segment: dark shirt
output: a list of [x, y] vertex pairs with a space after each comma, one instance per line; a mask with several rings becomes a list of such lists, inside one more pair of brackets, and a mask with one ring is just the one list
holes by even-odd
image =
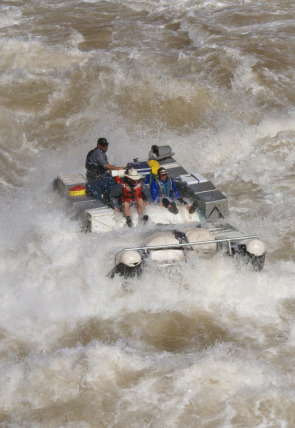
[[99, 148], [97, 146], [87, 157], [86, 168], [92, 171], [96, 171], [101, 174], [102, 174], [107, 171], [107, 167], [106, 169], [105, 166], [108, 162], [108, 161], [106, 153]]

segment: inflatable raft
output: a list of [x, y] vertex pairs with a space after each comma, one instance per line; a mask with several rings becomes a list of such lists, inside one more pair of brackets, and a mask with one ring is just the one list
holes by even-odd
[[[188, 254], [203, 254], [212, 255], [220, 251], [230, 256], [242, 257], [251, 268], [257, 271], [262, 271], [264, 264], [266, 251], [264, 243], [255, 235], [245, 235], [228, 223], [229, 211], [227, 197], [210, 181], [206, 179], [198, 172], [189, 173], [175, 160], [170, 146], [152, 146], [146, 160], [142, 161], [135, 160], [127, 165], [137, 169], [143, 177], [142, 182], [144, 187], [148, 189], [155, 173], [154, 166], [165, 167], [169, 176], [174, 179], [181, 197], [194, 204], [197, 208], [193, 215], [180, 206], [178, 215], [170, 213], [167, 209], [152, 204], [146, 209], [149, 217], [148, 226], [148, 239], [144, 239], [145, 233], [142, 233], [144, 242], [139, 246], [127, 247], [118, 251], [114, 257], [114, 267], [110, 276], [118, 274], [125, 276], [134, 276], [140, 273], [147, 259], [162, 266], [174, 264], [187, 259]], [[102, 180], [99, 188], [95, 193], [83, 175], [78, 173], [70, 175], [60, 176], [55, 180], [55, 187], [67, 201], [68, 205], [82, 223], [82, 229], [88, 232], [105, 233], [118, 228], [127, 227], [122, 214], [118, 214], [109, 206], [106, 191], [115, 181], [114, 177], [108, 176], [106, 182]], [[135, 230], [138, 219], [134, 213], [134, 220]], [[116, 175], [125, 171], [112, 171]]]

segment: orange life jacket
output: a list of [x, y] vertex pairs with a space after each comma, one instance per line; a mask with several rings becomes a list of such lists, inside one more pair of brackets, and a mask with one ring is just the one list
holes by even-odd
[[123, 196], [122, 194], [121, 199], [123, 202], [125, 201], [130, 203], [131, 201], [135, 201], [138, 199], [142, 199], [141, 184], [139, 181], [134, 187], [129, 186], [126, 182], [122, 180], [121, 182], [123, 190]]

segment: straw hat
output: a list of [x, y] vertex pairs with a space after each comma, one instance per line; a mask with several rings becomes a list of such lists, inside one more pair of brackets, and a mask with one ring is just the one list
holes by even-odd
[[125, 172], [125, 177], [126, 177], [132, 180], [137, 181], [135, 180], [139, 180], [144, 177], [143, 176], [138, 174], [138, 171], [136, 169], [132, 168], [128, 170], [126, 174]]

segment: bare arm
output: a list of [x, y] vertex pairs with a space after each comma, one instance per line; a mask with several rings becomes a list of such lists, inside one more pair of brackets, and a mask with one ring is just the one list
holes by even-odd
[[122, 170], [126, 168], [122, 167], [119, 167], [112, 165], [108, 163], [103, 166], [108, 170]]

